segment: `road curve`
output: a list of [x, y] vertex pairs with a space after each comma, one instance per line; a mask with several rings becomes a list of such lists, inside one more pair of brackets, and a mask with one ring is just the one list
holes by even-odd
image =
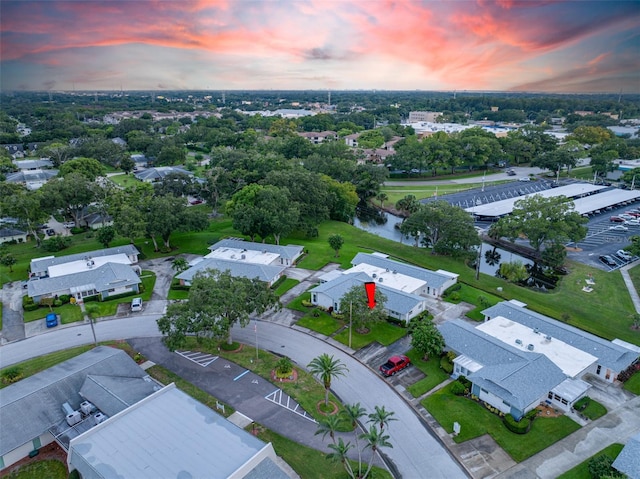
[[[325, 352], [343, 361], [349, 369], [347, 375], [333, 381], [332, 389], [344, 403], [359, 403], [368, 410], [373, 410], [375, 406], [384, 406], [395, 413], [396, 421], [390, 423], [388, 432], [394, 447], [382, 451], [393, 463], [402, 477], [408, 479], [420, 478], [451, 479], [467, 477], [460, 466], [444, 447], [430, 434], [413, 410], [380, 376], [348, 354], [312, 336], [288, 327], [272, 323], [258, 322], [258, 347], [287, 356], [303, 368], [315, 357]], [[0, 368], [55, 351], [92, 343], [93, 337], [89, 324], [83, 324], [45, 333], [0, 347]], [[97, 341], [160, 336], [156, 323], [160, 315], [144, 315], [133, 318], [125, 318], [98, 322], [95, 326]], [[234, 339], [254, 346], [256, 337], [253, 327], [243, 329], [234, 327]]]

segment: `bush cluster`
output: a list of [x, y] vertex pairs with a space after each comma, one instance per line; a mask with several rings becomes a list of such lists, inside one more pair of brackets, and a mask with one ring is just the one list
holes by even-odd
[[22, 303], [24, 311], [34, 311], [38, 309], [40, 305], [36, 303], [34, 303], [33, 299], [29, 296], [23, 296], [22, 301]]
[[42, 242], [42, 247], [44, 251], [51, 252], [57, 252], [62, 250], [68, 247], [71, 242], [71, 238], [62, 236], [56, 236]]
[[457, 396], [461, 396], [466, 394], [469, 392], [468, 391], [462, 383], [458, 381], [454, 381], [451, 385], [450, 389], [451, 393]]
[[517, 434], [526, 434], [530, 429], [531, 424], [531, 420], [525, 417], [523, 417], [520, 421], [516, 421], [511, 414], [506, 414], [503, 421], [506, 427], [511, 431]]
[[453, 363], [449, 360], [447, 356], [443, 356], [440, 360], [440, 368], [443, 369], [446, 373], [451, 374], [453, 373], [453, 369], [454, 369]]
[[1, 377], [3, 384], [10, 384], [19, 381], [22, 377], [22, 373], [21, 369], [17, 366], [13, 366], [7, 368], [2, 372]]

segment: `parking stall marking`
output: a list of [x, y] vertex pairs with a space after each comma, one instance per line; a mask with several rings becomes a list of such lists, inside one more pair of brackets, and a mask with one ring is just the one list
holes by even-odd
[[205, 368], [220, 357], [205, 353], [186, 351], [174, 351], [179, 355]]
[[280, 389], [277, 389], [271, 393], [264, 398], [294, 413], [312, 422], [317, 423], [317, 421], [304, 410], [299, 404]]

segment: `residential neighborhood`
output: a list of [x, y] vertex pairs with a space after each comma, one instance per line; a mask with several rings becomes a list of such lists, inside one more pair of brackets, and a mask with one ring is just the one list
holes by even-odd
[[[640, 208], [636, 184], [637, 136], [617, 136], [611, 116], [586, 112], [577, 100], [550, 116], [541, 97], [522, 94], [529, 114], [516, 114], [502, 95], [489, 96], [491, 107], [474, 95], [464, 96], [469, 112], [447, 95], [435, 95], [425, 110], [422, 93], [379, 93], [376, 107], [365, 93], [315, 93], [308, 100], [291, 91], [265, 100], [259, 92], [225, 92], [218, 97], [196, 93], [86, 95], [68, 91], [54, 94], [65, 102], [46, 104], [53, 116], [86, 103], [96, 108], [75, 116], [78, 130], [61, 137], [38, 122], [30, 123], [22, 105], [10, 98], [1, 120], [20, 138], [4, 144], [0, 196], [0, 273], [3, 285], [0, 342], [0, 475], [11, 475], [51, 460], [76, 477], [190, 477], [281, 478], [347, 477], [356, 469], [378, 477], [555, 478], [603, 460], [609, 473], [640, 477], [634, 453], [640, 426], [640, 241], [636, 231]], [[629, 116], [640, 117], [635, 101], [624, 101]], [[141, 108], [122, 109], [122, 98], [139, 101]], [[593, 109], [610, 103], [595, 97]]]

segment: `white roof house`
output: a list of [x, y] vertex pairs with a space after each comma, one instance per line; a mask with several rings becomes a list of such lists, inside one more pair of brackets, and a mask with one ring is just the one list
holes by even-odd
[[262, 441], [176, 388], [172, 383], [135, 404], [71, 440], [68, 461], [69, 469], [77, 469], [85, 479], [126, 477], [139, 479], [184, 478], [240, 479], [245, 477], [258, 478], [287, 479], [288, 475], [277, 466], [275, 453], [271, 444]]
[[[84, 262], [87, 271], [108, 262], [116, 262], [124, 264], [136, 264], [140, 253], [133, 244], [121, 246], [62, 256], [49, 256], [31, 259], [30, 270], [32, 276], [44, 277], [51, 276], [50, 269], [60, 271], [60, 266], [65, 265], [72, 265], [78, 262]], [[90, 260], [94, 260], [93, 268], [89, 268], [88, 264]], [[125, 262], [121, 255], [126, 255], [128, 262]], [[78, 271], [70, 268], [69, 273], [77, 272]], [[109, 258], [113, 258], [113, 261], [108, 261]], [[73, 266], [68, 267], [73, 268]]]

